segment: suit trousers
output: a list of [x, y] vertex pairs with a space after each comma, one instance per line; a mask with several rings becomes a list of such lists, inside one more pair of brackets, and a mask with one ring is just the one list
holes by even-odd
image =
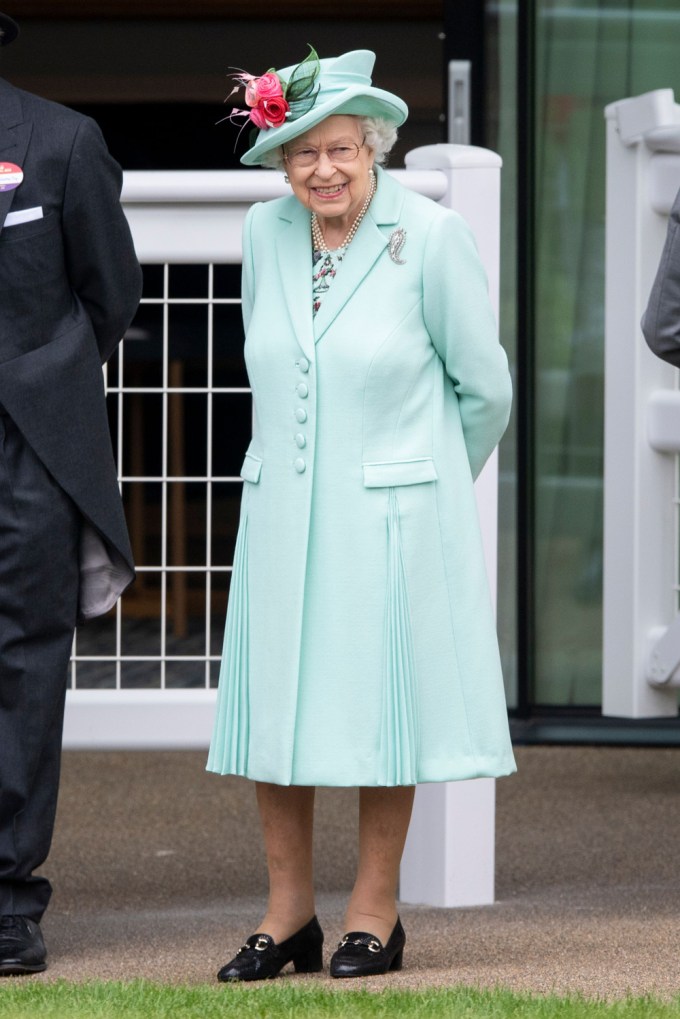
[[57, 803], [64, 708], [68, 666], [76, 620], [79, 578], [78, 557], [80, 518], [74, 503], [53, 479], [4, 410], [0, 406], [0, 914], [20, 914], [39, 921], [51, 896], [50, 882], [32, 873], [44, 863], [50, 848]]

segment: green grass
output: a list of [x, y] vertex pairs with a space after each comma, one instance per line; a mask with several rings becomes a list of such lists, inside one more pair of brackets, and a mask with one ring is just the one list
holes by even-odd
[[579, 997], [535, 996], [515, 994], [508, 991], [480, 991], [462, 988], [406, 991], [331, 990], [281, 983], [252, 986], [169, 987], [146, 982], [47, 983], [8, 979], [0, 982], [0, 1016], [5, 1019], [186, 1019], [223, 1019], [227, 1016], [249, 1019], [424, 1019], [680, 1019], [680, 997], [669, 1003], [650, 998], [630, 998], [615, 1002], [590, 1001]]

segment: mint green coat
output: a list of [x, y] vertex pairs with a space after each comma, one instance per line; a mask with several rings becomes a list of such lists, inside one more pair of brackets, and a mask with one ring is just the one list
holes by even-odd
[[[312, 315], [310, 213], [292, 196], [252, 207], [244, 226], [243, 309], [246, 332], [245, 355], [254, 398], [254, 433], [242, 469], [244, 490], [228, 611], [217, 711], [208, 769], [280, 784], [348, 786], [385, 786], [502, 775], [514, 771], [492, 608], [489, 598], [472, 482], [497, 444], [507, 424], [512, 392], [506, 358], [498, 339], [483, 271], [469, 229], [458, 215], [410, 191], [378, 169], [378, 190], [315, 319]], [[399, 265], [389, 254], [389, 238], [398, 227], [406, 231]]]

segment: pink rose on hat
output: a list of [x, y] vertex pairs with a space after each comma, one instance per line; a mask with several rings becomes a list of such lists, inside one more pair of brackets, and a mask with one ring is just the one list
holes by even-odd
[[268, 127], [277, 127], [284, 123], [289, 109], [289, 105], [283, 96], [276, 96], [263, 101], [262, 106], [266, 123]]
[[260, 100], [265, 100], [273, 98], [282, 97], [284, 93], [281, 82], [277, 74], [273, 72], [269, 72], [255, 79], [252, 83], [253, 89]]
[[243, 72], [235, 76], [240, 83], [245, 86], [245, 101], [250, 108], [248, 116], [258, 129], [263, 129], [279, 126], [284, 123], [290, 107], [284, 96], [284, 88], [280, 79], [274, 71], [269, 71], [258, 77]]
[[319, 72], [319, 61], [315, 50], [310, 46], [310, 54], [294, 68], [286, 81], [272, 68], [258, 77], [242, 70], [232, 75], [237, 83], [227, 100], [243, 86], [245, 93], [245, 102], [247, 109], [233, 109], [227, 120], [235, 123], [241, 120], [241, 130], [249, 120], [261, 131], [282, 126], [289, 117], [294, 118], [300, 116], [314, 104], [318, 91], [317, 79]]

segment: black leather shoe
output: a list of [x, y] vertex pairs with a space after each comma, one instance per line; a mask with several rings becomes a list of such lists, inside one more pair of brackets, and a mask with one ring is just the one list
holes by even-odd
[[27, 917], [16, 915], [1, 915], [0, 920], [0, 976], [19, 975], [40, 972], [46, 969], [46, 950], [39, 924]]
[[297, 973], [310, 973], [322, 971], [322, 948], [324, 937], [316, 915], [306, 925], [286, 940], [276, 944], [270, 935], [262, 933], [253, 934], [232, 960], [219, 970], [217, 977], [219, 981], [225, 982], [236, 981], [252, 981], [276, 977], [287, 963], [292, 962]]
[[402, 970], [403, 950], [406, 938], [400, 919], [398, 919], [387, 943], [384, 947], [378, 938], [365, 932], [350, 932], [344, 936], [331, 958], [330, 973], [332, 977], [341, 978], [384, 974], [390, 971]]

